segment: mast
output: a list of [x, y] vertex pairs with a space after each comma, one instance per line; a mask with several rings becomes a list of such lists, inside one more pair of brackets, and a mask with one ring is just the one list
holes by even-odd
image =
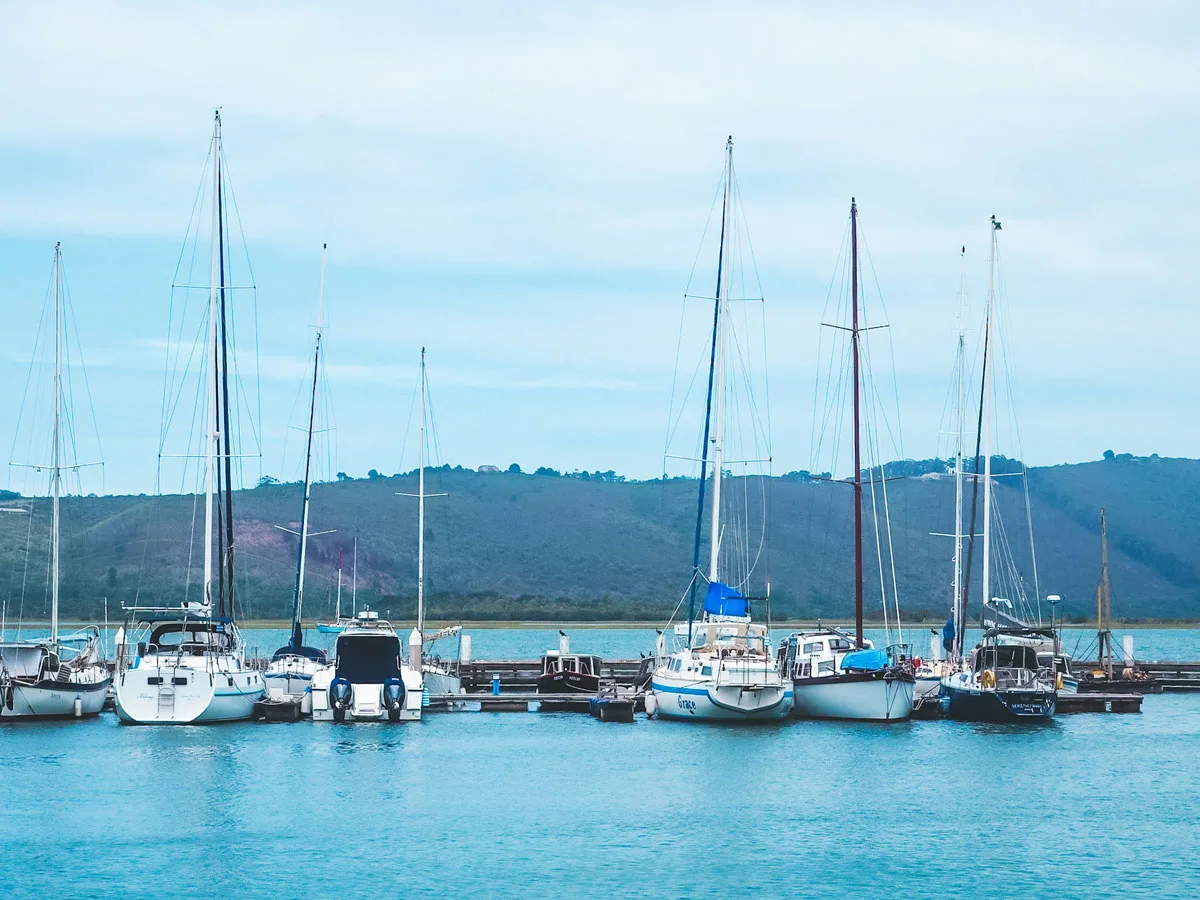
[[[984, 457], [983, 486], [984, 497], [983, 514], [982, 589], [984, 605], [991, 600], [990, 582], [991, 502], [992, 497], [991, 466], [993, 430], [994, 376], [994, 366], [985, 365], [983, 376], [983, 391], [984, 395], [983, 424]], [[988, 353], [988, 347], [993, 339], [993, 311], [995, 292], [994, 276], [997, 247], [997, 234], [1002, 225], [992, 215], [991, 250], [989, 265], [989, 281], [985, 317], [985, 360]]]
[[61, 267], [61, 243], [56, 241], [54, 269], [55, 331], [54, 413], [51, 482], [52, 502], [52, 520], [51, 549], [52, 561], [51, 584], [52, 597], [51, 606], [51, 642], [57, 642], [59, 633], [60, 545], [61, 448], [63, 319], [63, 297]]
[[311, 472], [312, 452], [322, 339], [324, 307], [326, 254], [327, 245], [323, 243], [318, 314], [314, 353], [313, 374], [310, 398], [310, 414], [308, 423], [303, 490], [302, 512], [300, 528], [296, 584], [294, 598], [293, 622], [291, 648], [298, 651], [303, 643], [301, 623], [311, 491]]
[[710, 357], [710, 368], [708, 381], [704, 429], [701, 452], [701, 468], [699, 476], [698, 504], [695, 529], [692, 578], [689, 590], [688, 619], [688, 645], [692, 643], [692, 628], [695, 618], [695, 608], [696, 580], [700, 570], [700, 555], [707, 476], [708, 450], [712, 412], [712, 407], [721, 307], [725, 241], [731, 191], [733, 137], [728, 136], [726, 148], [726, 163], [718, 257], [718, 264]]
[[[425, 350], [422, 346], [420, 361], [420, 386], [421, 424], [419, 450], [418, 509], [418, 594], [416, 629], [423, 640], [413, 646], [419, 655], [423, 648], [423, 641], [425, 626], [424, 589], [424, 540], [426, 443], [427, 415]], [[417, 671], [421, 670], [422, 661], [419, 657], [411, 662]]]
[[341, 616], [340, 600], [342, 584], [342, 553], [339, 549], [337, 568], [337, 588], [335, 606], [335, 620], [340, 620]]
[[219, 375], [217, 364], [217, 300], [219, 273], [220, 235], [220, 115], [219, 110], [214, 113], [214, 128], [212, 142], [212, 153], [214, 161], [210, 287], [207, 357], [214, 368], [206, 384], [207, 430], [205, 437], [205, 458], [204, 481], [205, 508], [203, 602], [210, 614], [213, 603], [213, 539], [214, 487], [218, 435], [217, 422], [217, 387]]
[[1101, 578], [1097, 590], [1097, 615], [1098, 661], [1111, 681], [1113, 675], [1111, 632], [1110, 624], [1111, 618], [1111, 594], [1107, 542], [1106, 514], [1102, 507], [1100, 515], [1101, 531]]
[[[966, 366], [965, 335], [966, 289], [964, 272], [960, 278], [960, 298], [959, 327], [956, 362], [958, 389], [956, 420], [955, 473], [955, 524], [954, 543], [953, 610], [952, 619], [955, 624], [955, 639], [951, 654], [951, 660], [957, 659], [959, 654], [957, 643], [957, 623], [961, 618], [959, 605], [962, 594], [963, 504], [963, 471], [966, 406]], [[965, 245], [962, 254], [965, 258]]]
[[356, 607], [357, 562], [357, 537], [353, 538], [352, 565], [352, 610], [355, 617], [357, 612]]
[[[222, 150], [218, 132], [217, 159], [217, 190], [220, 252], [218, 260], [220, 280], [219, 289], [221, 376], [221, 423], [219, 431], [223, 444], [224, 504], [219, 508], [223, 515], [224, 548], [223, 569], [224, 580], [220, 594], [221, 602], [220, 615], [232, 617], [234, 612], [234, 535], [232, 481], [232, 426], [230, 403], [228, 350], [229, 336], [225, 274], [225, 212], [223, 202], [222, 172], [220, 162]], [[226, 610], [226, 597], [229, 605]]]
[[853, 386], [854, 474], [853, 486], [854, 506], [854, 568], [855, 590], [856, 641], [858, 648], [864, 647], [863, 608], [864, 582], [863, 569], [862, 498], [860, 413], [860, 342], [858, 296], [858, 260], [857, 209], [855, 199], [852, 197], [851, 214], [852, 289], [852, 326], [851, 331], [853, 370]]
[[[714, 361], [713, 374], [715, 381], [714, 411], [715, 425], [712, 438], [713, 474], [713, 493], [711, 513], [709, 583], [720, 581], [719, 556], [721, 538], [720, 508], [724, 433], [724, 414], [725, 398], [724, 381], [726, 324], [721, 312], [723, 301], [722, 282], [728, 278], [728, 267], [724, 263], [725, 242], [723, 233], [720, 249], [718, 286], [716, 296], [716, 308], [713, 357]], [[727, 140], [726, 182], [722, 214], [723, 224], [728, 218], [732, 201], [732, 137]]]

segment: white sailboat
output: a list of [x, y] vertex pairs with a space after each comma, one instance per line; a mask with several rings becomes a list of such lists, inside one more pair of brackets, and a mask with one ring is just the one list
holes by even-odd
[[[427, 443], [429, 400], [424, 346], [421, 350], [419, 387], [421, 411], [418, 476], [418, 543], [418, 596], [416, 625], [409, 636], [409, 653], [411, 665], [423, 674], [425, 691], [433, 696], [464, 693], [459, 672], [459, 658], [445, 659], [426, 652], [436, 641], [460, 635], [461, 626], [450, 626], [432, 634], [427, 634], [425, 626], [425, 501], [427, 497], [446, 496], [442, 494], [427, 494], [425, 490], [425, 474], [428, 450]], [[463, 646], [459, 640], [459, 656]]]
[[[780, 649], [784, 669], [792, 678], [795, 714], [804, 717], [893, 722], [904, 720], [911, 716], [914, 686], [910, 648], [901, 641], [879, 651], [864, 636], [864, 591], [862, 441], [860, 417], [860, 395], [862, 391], [860, 352], [861, 332], [859, 310], [858, 210], [852, 197], [850, 216], [851, 248], [851, 325], [849, 329], [852, 359], [853, 439], [854, 569], [856, 626], [852, 643], [840, 630], [828, 628], [792, 633]], [[876, 542], [882, 566], [882, 549], [879, 545], [879, 520], [876, 514]], [[886, 614], [887, 598], [884, 591], [883, 602]], [[896, 603], [897, 627], [900, 609]], [[872, 497], [875, 488], [872, 476]]]
[[48, 638], [25, 641], [0, 641], [0, 721], [20, 719], [66, 718], [98, 715], [103, 707], [110, 682], [108, 669], [100, 658], [99, 631], [93, 628], [68, 636], [60, 635], [59, 625], [62, 474], [65, 468], [78, 469], [76, 464], [67, 464], [63, 421], [65, 398], [63, 375], [65, 348], [65, 294], [63, 282], [61, 244], [55, 243], [53, 276], [54, 328], [53, 428], [50, 466], [34, 466], [49, 471], [51, 508], [50, 565], [51, 619]]
[[357, 614], [356, 597], [357, 569], [357, 538], [355, 537], [353, 542], [352, 563], [352, 613], [350, 617], [343, 617], [341, 606], [342, 582], [342, 563], [341, 550], [338, 557], [334, 617], [332, 622], [320, 622], [317, 627], [319, 633], [328, 634], [339, 634], [347, 627], [353, 623]]
[[[721, 491], [724, 466], [734, 461], [725, 459], [725, 419], [732, 338], [729, 307], [733, 277], [729, 254], [736, 207], [732, 141], [730, 137], [726, 147], [717, 278], [703, 444], [699, 482], [699, 500], [687, 621], [674, 625], [676, 649], [668, 653], [665, 636], [660, 633], [646, 709], [652, 715], [685, 720], [750, 722], [783, 719], [791, 710], [793, 697], [789, 680], [782, 677], [770, 647], [768, 626], [752, 621], [750, 600], [740, 588], [725, 583], [721, 549], [723, 536]], [[705, 578], [699, 564], [708, 463], [712, 462], [712, 490], [709, 567]], [[694, 615], [695, 594], [701, 581], [708, 582], [700, 618]]]
[[325, 650], [304, 645], [302, 623], [304, 590], [311, 496], [313, 449], [323, 348], [322, 344], [324, 320], [326, 246], [322, 247], [321, 273], [308, 422], [306, 436], [301, 519], [298, 540], [297, 568], [291, 629], [287, 644], [275, 651], [264, 673], [267, 704], [298, 704], [300, 715], [312, 714], [311, 677], [327, 663]]
[[231, 408], [237, 405], [231, 393], [236, 376], [232, 371], [232, 286], [227, 282], [228, 260], [227, 205], [220, 111], [215, 112], [210, 152], [213, 168], [211, 267], [202, 376], [205, 386], [203, 476], [204, 511], [202, 596], [199, 602], [186, 602], [177, 607], [135, 607], [127, 609], [126, 621], [118, 633], [117, 673], [114, 688], [117, 712], [121, 722], [129, 724], [180, 724], [226, 722], [251, 718], [265, 690], [261, 675], [245, 665], [245, 646], [234, 619], [234, 566], [233, 469], [236, 456]]
[[954, 613], [962, 596], [963, 502], [965, 443], [967, 420], [967, 384], [969, 376], [966, 353], [966, 291], [965, 273], [960, 279], [959, 302], [959, 327], [957, 339], [953, 381], [955, 393], [954, 462], [955, 496], [954, 510], [952, 598], [950, 608], [950, 617], [939, 640], [936, 634], [930, 646], [931, 654], [915, 672], [914, 706], [918, 707], [926, 701], [935, 700], [939, 695], [942, 678], [952, 673], [961, 653], [955, 646]]

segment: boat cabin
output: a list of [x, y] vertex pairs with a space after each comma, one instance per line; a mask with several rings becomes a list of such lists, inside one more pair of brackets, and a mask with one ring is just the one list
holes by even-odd
[[[780, 646], [778, 656], [782, 671], [794, 678], [806, 678], [830, 676], [838, 672], [840, 659], [856, 649], [854, 640], [849, 636], [838, 631], [823, 630], [812, 632], [799, 632], [789, 635]], [[863, 650], [873, 649], [873, 643], [866, 639]]]
[[542, 675], [552, 675], [558, 673], [576, 674], [599, 677], [602, 660], [597, 656], [580, 654], [564, 653], [551, 650], [544, 655], [542, 663]]
[[382, 684], [392, 678], [400, 678], [402, 655], [400, 640], [393, 630], [371, 631], [348, 629], [338, 637], [336, 645], [336, 677], [343, 678], [353, 684]]
[[153, 619], [142, 623], [144, 639], [137, 642], [137, 653], [139, 657], [157, 654], [171, 654], [201, 656], [206, 654], [229, 653], [234, 649], [234, 637], [226, 620], [207, 618], [170, 620]]

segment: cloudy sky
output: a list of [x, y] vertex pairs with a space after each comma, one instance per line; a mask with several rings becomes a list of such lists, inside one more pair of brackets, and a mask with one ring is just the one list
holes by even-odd
[[443, 459], [452, 463], [613, 469], [642, 478], [661, 472], [682, 296], [712, 202], [726, 135], [733, 134], [742, 198], [767, 304], [775, 471], [809, 467], [818, 330], [853, 194], [891, 323], [905, 455], [935, 453], [953, 353], [962, 244], [970, 300], [977, 310], [985, 291], [989, 215], [1000, 217], [1016, 402], [1027, 461], [1046, 464], [1097, 458], [1103, 450], [1197, 456], [1200, 430], [1194, 408], [1200, 307], [1193, 260], [1200, 195], [1200, 16], [1190, 4], [1013, 4], [1005, 6], [859, 4], [854, 12], [797, 4], [388, 4], [351, 13], [296, 4], [9, 5], [0, 39], [0, 294], [6, 338], [0, 351], [0, 441], [11, 444], [55, 241], [62, 241], [105, 457], [107, 490], [153, 489], [170, 284], [206, 155], [213, 106], [223, 107], [225, 142], [259, 294], [265, 472], [296, 477], [282, 449], [314, 318], [321, 242], [329, 242], [329, 375], [337, 417], [338, 468], [354, 473], [412, 466], [400, 457], [419, 348], [427, 345]]

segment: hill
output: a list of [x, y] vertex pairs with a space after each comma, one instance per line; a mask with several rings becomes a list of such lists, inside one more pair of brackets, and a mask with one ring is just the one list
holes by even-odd
[[[669, 613], [687, 586], [697, 482], [687, 479], [627, 483], [607, 472], [584, 478], [442, 468], [431, 473], [430, 489], [449, 494], [427, 503], [427, 577], [431, 615], [439, 618], [658, 619]], [[1118, 456], [1098, 462], [1030, 469], [1029, 483], [1041, 594], [1058, 593], [1065, 599], [1059, 611], [1077, 619], [1092, 616], [1099, 555], [1099, 507], [1108, 510], [1115, 615], [1129, 620], [1195, 618], [1200, 614], [1200, 468], [1197, 460]], [[192, 496], [71, 497], [64, 501], [63, 615], [98, 619], [106, 596], [113, 615], [122, 603], [177, 602], [195, 594], [200, 551], [192, 536]], [[373, 477], [318, 484], [313, 491], [313, 530], [337, 532], [311, 539], [306, 611], [310, 619], [330, 614], [339, 555], [348, 599], [353, 541], [358, 538], [358, 601], [406, 617], [416, 604], [416, 500], [395, 494], [416, 491], [415, 476]], [[844, 485], [793, 472], [768, 484], [773, 615], [844, 617], [852, 612], [850, 492]], [[953, 480], [938, 473], [939, 465], [904, 462], [897, 469], [926, 473], [888, 483], [899, 592], [906, 617], [942, 618], [949, 603], [952, 542], [930, 534], [952, 530]], [[297, 527], [299, 486], [268, 484], [235, 494], [242, 617], [283, 617], [290, 610], [297, 538], [274, 526]], [[0, 591], [10, 619], [46, 616], [48, 503], [39, 498], [29, 514], [0, 514]], [[1019, 479], [997, 479], [997, 503], [1008, 513], [1013, 547], [1019, 547], [1025, 526]], [[869, 614], [878, 615], [878, 572], [867, 572]], [[1017, 565], [1032, 594], [1032, 562], [1018, 548]], [[5, 500], [3, 506], [30, 506], [28, 501]]]

